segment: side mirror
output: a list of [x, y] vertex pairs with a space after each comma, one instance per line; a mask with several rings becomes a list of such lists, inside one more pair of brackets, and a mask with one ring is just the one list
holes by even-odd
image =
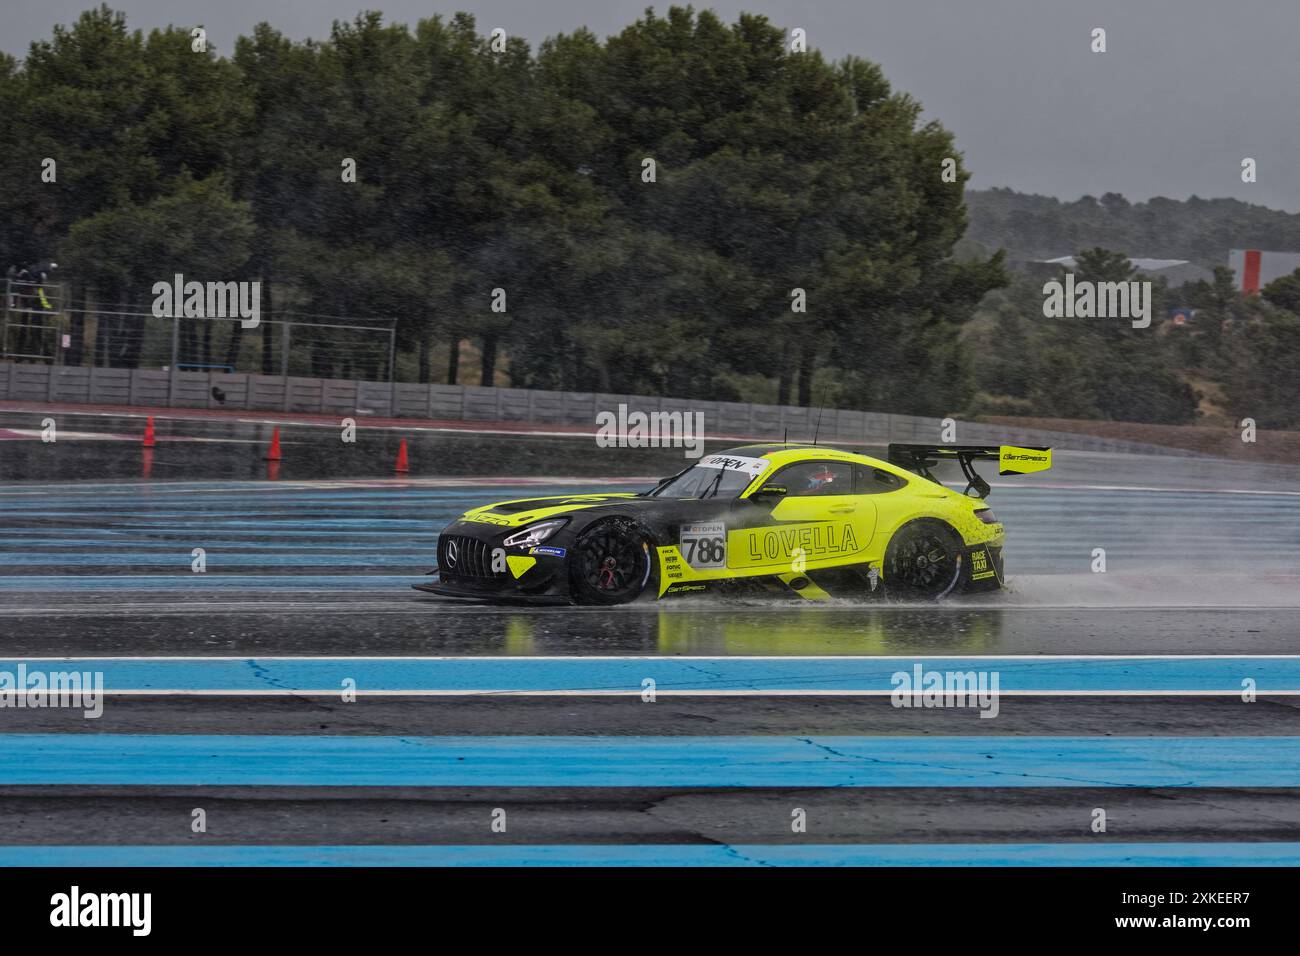
[[750, 497], [751, 501], [766, 502], [774, 504], [787, 495], [788, 490], [785, 486], [775, 485], [763, 485], [755, 492]]

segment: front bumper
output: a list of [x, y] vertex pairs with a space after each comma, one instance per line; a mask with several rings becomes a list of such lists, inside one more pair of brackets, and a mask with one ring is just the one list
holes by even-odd
[[488, 601], [528, 601], [534, 603], [566, 603], [570, 601], [567, 557], [571, 536], [562, 529], [541, 545], [530, 548], [506, 547], [503, 539], [518, 532], [519, 528], [504, 528], [479, 522], [457, 521], [450, 525], [440, 534], [437, 545], [436, 580], [412, 586], [418, 590], [452, 597]]
[[437, 582], [411, 585], [415, 590], [450, 598], [472, 601], [501, 604], [538, 605], [567, 605], [573, 602], [566, 596], [555, 594], [527, 594], [520, 592], [507, 592], [488, 594], [450, 587]]

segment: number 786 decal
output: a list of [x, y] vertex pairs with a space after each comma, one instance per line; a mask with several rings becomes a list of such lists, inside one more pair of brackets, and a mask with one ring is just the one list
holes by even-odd
[[726, 567], [726, 532], [724, 522], [682, 525], [680, 536], [680, 550], [687, 564], [696, 569]]

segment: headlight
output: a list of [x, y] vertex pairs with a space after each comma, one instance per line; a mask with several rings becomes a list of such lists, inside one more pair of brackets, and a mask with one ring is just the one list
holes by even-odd
[[986, 508], [974, 511], [975, 517], [985, 524], [995, 524], [998, 520], [991, 509]]
[[509, 547], [530, 547], [535, 546], [547, 540], [568, 523], [568, 518], [562, 518], [536, 523], [504, 539], [504, 544]]

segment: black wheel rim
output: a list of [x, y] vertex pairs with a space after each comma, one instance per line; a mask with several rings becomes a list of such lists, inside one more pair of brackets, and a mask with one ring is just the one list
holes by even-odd
[[645, 575], [645, 551], [640, 543], [616, 528], [597, 529], [583, 538], [579, 548], [580, 576], [584, 583], [595, 592], [607, 597], [617, 597], [639, 590], [643, 584]]
[[957, 557], [943, 537], [936, 533], [926, 531], [911, 535], [899, 542], [894, 561], [894, 572], [897, 581], [910, 590], [922, 593], [936, 593], [945, 590], [955, 576]]

